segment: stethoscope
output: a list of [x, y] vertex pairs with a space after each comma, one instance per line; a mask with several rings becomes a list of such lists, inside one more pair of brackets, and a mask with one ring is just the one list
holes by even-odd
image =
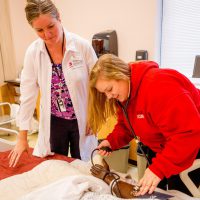
[[128, 116], [127, 109], [130, 99], [130, 96], [129, 96], [126, 102], [125, 106], [122, 105], [120, 101], [117, 101], [118, 104], [121, 108], [126, 119], [126, 120], [128, 123], [130, 131], [136, 142], [139, 148], [139, 149], [142, 153], [147, 162], [147, 164], [149, 167], [150, 163], [147, 156], [142, 148], [142, 143], [139, 138], [140, 137], [137, 137], [133, 128], [130, 122], [130, 120]]
[[[131, 124], [128, 116], [127, 109], [130, 98], [130, 96], [129, 96], [124, 107], [121, 103], [122, 102], [117, 101], [118, 105], [120, 106], [127, 121], [130, 129], [131, 133], [136, 141], [137, 144], [140, 150], [144, 156], [146, 160], [148, 165], [150, 165], [149, 161], [146, 154], [145, 153], [142, 148], [141, 144], [142, 144], [138, 137], [137, 137], [133, 128]], [[111, 184], [111, 193], [113, 196], [113, 188], [115, 184], [116, 184], [118, 192], [120, 195], [121, 198], [121, 195], [117, 182], [120, 178], [121, 177], [117, 174], [113, 172], [111, 172], [105, 169], [100, 169], [105, 172], [107, 172], [106, 173], [103, 179], [109, 174], [113, 175], [114, 177], [114, 179]], [[91, 161], [92, 165], [96, 167], [93, 161], [93, 156], [94, 152], [100, 150], [97, 148], [93, 150], [91, 154]], [[108, 152], [112, 152], [112, 150], [108, 147], [104, 147], [100, 149]], [[139, 186], [135, 186], [133, 193], [133, 194], [138, 192], [140, 188]]]

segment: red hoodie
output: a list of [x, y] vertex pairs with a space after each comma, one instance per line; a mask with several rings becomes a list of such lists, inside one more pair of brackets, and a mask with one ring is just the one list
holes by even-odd
[[[200, 148], [200, 92], [187, 78], [175, 70], [169, 69], [159, 69], [157, 63], [148, 61], [146, 62], [142, 62], [130, 64], [131, 70], [131, 94], [127, 110], [130, 121], [135, 132], [142, 142], [157, 153], [155, 158], [153, 158], [152, 163], [149, 167], [151, 171], [161, 178], [167, 177], [168, 178], [172, 175], [178, 174], [182, 171], [191, 166]], [[112, 133], [108, 135], [107, 139], [110, 143], [113, 150], [128, 144], [133, 138], [130, 132], [128, 124], [124, 116], [121, 108], [119, 108], [118, 115], [118, 121]]]

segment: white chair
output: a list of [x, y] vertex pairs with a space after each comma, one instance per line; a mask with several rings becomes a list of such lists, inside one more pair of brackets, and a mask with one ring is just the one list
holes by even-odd
[[0, 138], [0, 152], [3, 152], [13, 149], [16, 144], [16, 141], [10, 141]]
[[[10, 128], [5, 127], [5, 124], [6, 125], [13, 124], [15, 121], [15, 116], [12, 111], [12, 105], [10, 103], [6, 102], [2, 102], [1, 104], [0, 102], [0, 107], [8, 107], [10, 111], [10, 114], [2, 114], [0, 117], [0, 131], [2, 131], [6, 133], [11, 133], [18, 134], [18, 131]], [[3, 111], [2, 113], [4, 113]], [[3, 125], [4, 127], [2, 127]]]
[[[200, 168], [200, 159], [197, 159], [193, 162], [192, 166], [180, 173], [180, 177], [182, 181], [194, 197], [200, 197], [200, 186], [198, 187], [193, 183], [188, 174], [190, 172], [199, 168]], [[137, 154], [137, 159], [138, 175], [139, 181], [143, 176], [146, 169], [147, 163], [147, 162], [143, 155], [139, 154]], [[200, 173], [199, 175], [199, 180], [200, 178]]]
[[[200, 186], [198, 187], [196, 187], [196, 186], [190, 178], [188, 174], [190, 172], [199, 168], [200, 168], [200, 159], [196, 159], [193, 163], [192, 166], [180, 173], [180, 177], [182, 181], [186, 186], [193, 196], [194, 197], [200, 197]], [[199, 180], [200, 178], [200, 173], [199, 175]]]

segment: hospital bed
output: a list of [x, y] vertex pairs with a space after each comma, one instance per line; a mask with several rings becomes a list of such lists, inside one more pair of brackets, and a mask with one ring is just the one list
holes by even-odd
[[[16, 169], [8, 168], [8, 157], [9, 151], [5, 151], [0, 153], [0, 199], [7, 200], [42, 200], [46, 199], [51, 200], [57, 199], [55, 200], [79, 200], [77, 199], [86, 200], [120, 200], [120, 198], [115, 197], [110, 194], [110, 187], [105, 183], [101, 180], [90, 175], [90, 171], [91, 163], [82, 161], [77, 159], [73, 159], [68, 157], [59, 155], [55, 155], [54, 157], [40, 158], [25, 154], [23, 156], [21, 160]], [[169, 194], [173, 196], [170, 200], [193, 200], [195, 199], [176, 191], [165, 192], [157, 189], [158, 192]], [[152, 195], [145, 199], [159, 199]], [[145, 198], [138, 198], [138, 200], [144, 199]], [[119, 174], [122, 176], [124, 174]]]

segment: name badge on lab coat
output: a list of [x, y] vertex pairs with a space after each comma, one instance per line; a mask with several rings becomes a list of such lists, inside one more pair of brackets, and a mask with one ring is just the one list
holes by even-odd
[[77, 55], [75, 56], [71, 56], [70, 60], [68, 64], [68, 65], [71, 69], [72, 67], [75, 68], [83, 67], [83, 61], [81, 55]]

